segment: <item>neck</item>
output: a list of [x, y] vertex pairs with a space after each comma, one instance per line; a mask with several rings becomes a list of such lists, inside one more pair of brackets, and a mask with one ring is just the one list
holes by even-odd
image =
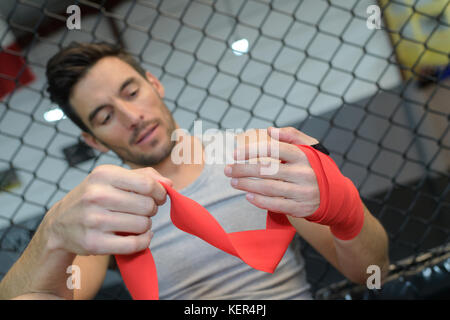
[[[204, 164], [204, 155], [203, 153], [204, 149], [202, 143], [198, 138], [188, 135], [183, 135], [178, 141], [174, 148], [172, 153], [180, 156], [183, 161], [174, 163], [171, 155], [156, 165], [152, 166], [161, 175], [172, 180], [174, 189], [179, 190], [186, 187], [196, 180], [203, 170]], [[126, 163], [133, 169], [142, 168], [142, 166], [139, 166], [132, 163]], [[191, 152], [184, 153], [187, 150], [191, 150]]]

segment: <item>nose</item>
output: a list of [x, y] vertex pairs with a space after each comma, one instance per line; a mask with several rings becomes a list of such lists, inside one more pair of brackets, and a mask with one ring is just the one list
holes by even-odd
[[123, 101], [121, 101], [118, 105], [118, 110], [121, 122], [122, 122], [125, 127], [132, 130], [136, 128], [143, 119], [144, 118], [142, 113], [139, 108], [134, 105], [131, 103]]

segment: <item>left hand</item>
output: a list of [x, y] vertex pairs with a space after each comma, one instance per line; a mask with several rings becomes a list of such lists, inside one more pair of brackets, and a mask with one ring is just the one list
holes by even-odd
[[[231, 183], [232, 187], [247, 192], [246, 198], [251, 203], [259, 208], [296, 217], [306, 217], [312, 214], [318, 209], [320, 202], [320, 194], [315, 174], [302, 150], [294, 145], [312, 145], [318, 143], [317, 140], [292, 127], [278, 128], [268, 127], [266, 135], [259, 135], [257, 140], [266, 139], [265, 143], [257, 145], [255, 143], [238, 146], [234, 156], [236, 160], [253, 160], [253, 164], [245, 163], [238, 163], [226, 166], [225, 175], [232, 178]], [[264, 165], [259, 159], [270, 157], [270, 141], [278, 141], [279, 159], [270, 159], [274, 161], [281, 161], [276, 172], [269, 175], [263, 174], [261, 169]], [[262, 150], [261, 145], [265, 146], [268, 150]]]

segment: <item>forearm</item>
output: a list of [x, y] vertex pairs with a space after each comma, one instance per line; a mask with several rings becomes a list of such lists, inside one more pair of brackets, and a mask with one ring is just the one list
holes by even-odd
[[30, 294], [26, 294], [12, 298], [11, 300], [62, 300], [64, 299], [60, 297], [52, 294], [38, 293], [28, 293]]
[[305, 239], [310, 245], [326, 258], [326, 260], [330, 263], [347, 278], [352, 281], [358, 283], [364, 283], [369, 275], [366, 268], [370, 265], [376, 265], [380, 267], [383, 278], [387, 274], [389, 265], [388, 252], [388, 243], [387, 236], [383, 228], [377, 220], [365, 209], [364, 223], [360, 233], [353, 239], [344, 241], [335, 238], [331, 232], [329, 227], [300, 218], [288, 217], [289, 220], [301, 237]]
[[51, 294], [68, 299], [72, 298], [73, 292], [67, 287], [66, 282], [70, 274], [66, 273], [67, 267], [72, 264], [75, 255], [53, 247], [49, 242], [50, 237], [48, 227], [48, 220], [44, 219], [27, 247], [21, 256], [7, 273], [0, 283], [0, 299], [11, 299], [15, 297], [30, 293], [44, 293]]
[[387, 274], [389, 266], [388, 247], [388, 238], [384, 229], [375, 217], [374, 218], [365, 206], [364, 208], [364, 223], [360, 233], [354, 238], [350, 240], [341, 240], [334, 237], [333, 236], [338, 266], [342, 273], [349, 279], [358, 283], [365, 283], [367, 278], [370, 274], [367, 273], [367, 267], [371, 265], [379, 266], [382, 280]]

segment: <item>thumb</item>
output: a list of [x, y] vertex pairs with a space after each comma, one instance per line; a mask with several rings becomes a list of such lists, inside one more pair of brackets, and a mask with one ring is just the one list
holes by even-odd
[[147, 168], [141, 168], [133, 170], [147, 175], [158, 181], [160, 181], [172, 187], [174, 185], [173, 184], [172, 180], [166, 177], [162, 176], [159, 172], [154, 169], [150, 167], [145, 167]]
[[297, 145], [314, 145], [320, 142], [316, 139], [307, 135], [304, 133], [292, 127], [285, 127], [281, 128], [269, 127], [267, 130], [270, 137], [279, 141]]

